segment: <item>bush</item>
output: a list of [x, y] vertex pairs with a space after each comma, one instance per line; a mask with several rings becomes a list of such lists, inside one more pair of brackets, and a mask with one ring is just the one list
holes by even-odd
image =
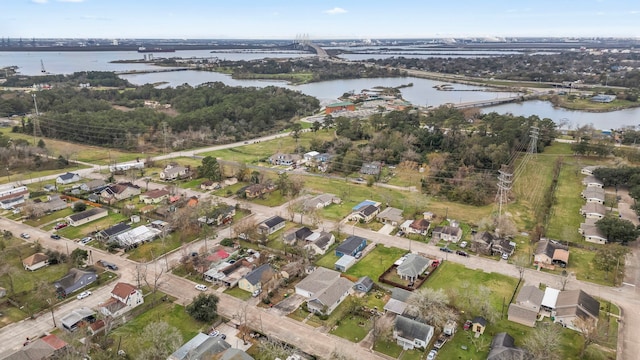
[[233, 240], [229, 238], [225, 238], [219, 243], [223, 246], [232, 247], [234, 245], [234, 241]]
[[73, 204], [73, 208], [72, 208], [74, 212], [81, 212], [86, 210], [87, 209], [87, 205], [83, 202], [82, 201], [78, 201]]

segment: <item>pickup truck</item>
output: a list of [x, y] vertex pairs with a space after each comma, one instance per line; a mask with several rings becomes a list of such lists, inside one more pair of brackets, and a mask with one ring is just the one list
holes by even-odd
[[448, 341], [448, 337], [445, 335], [441, 335], [436, 341], [434, 344], [434, 348], [439, 349], [437, 350], [441, 349], [444, 344]]

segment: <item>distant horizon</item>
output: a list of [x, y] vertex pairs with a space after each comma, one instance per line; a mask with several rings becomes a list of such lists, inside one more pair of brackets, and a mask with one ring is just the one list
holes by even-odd
[[640, 2], [628, 0], [585, 0], [578, 2], [547, 0], [524, 0], [516, 2], [505, 0], [494, 0], [487, 2], [464, 0], [445, 2], [388, 1], [370, 0], [365, 3], [345, 0], [319, 1], [267, 0], [237, 0], [230, 2], [191, 0], [174, 1], [170, 0], [13, 0], [6, 2], [0, 15], [0, 38], [43, 38], [156, 39], [252, 39], [259, 40], [292, 39], [298, 34], [309, 34], [309, 39], [420, 39], [532, 37], [537, 38], [640, 38]]

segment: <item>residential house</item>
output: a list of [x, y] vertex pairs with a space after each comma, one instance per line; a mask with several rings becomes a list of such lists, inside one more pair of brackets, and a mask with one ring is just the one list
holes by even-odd
[[152, 227], [143, 225], [138, 227], [125, 231], [115, 236], [115, 240], [121, 248], [126, 249], [134, 248], [143, 243], [152, 241], [153, 240], [162, 234], [162, 231]]
[[260, 234], [270, 235], [279, 230], [285, 227], [286, 223], [285, 219], [279, 216], [272, 216], [259, 224], [257, 229]]
[[295, 286], [295, 293], [308, 299], [316, 297], [340, 278], [340, 274], [339, 272], [322, 267], [317, 267], [315, 270], [297, 284]]
[[334, 263], [334, 267], [337, 271], [344, 272], [345, 272], [352, 266], [356, 263], [356, 258], [353, 256], [347, 255], [345, 255], [341, 257]]
[[432, 232], [432, 239], [436, 242], [442, 240], [444, 241], [456, 243], [461, 240], [463, 233], [462, 229], [460, 227], [446, 226], [437, 226]]
[[605, 198], [605, 192], [603, 188], [597, 187], [589, 186], [585, 188], [586, 189], [582, 192], [582, 196], [587, 202], [594, 203], [604, 204]]
[[371, 200], [366, 199], [368, 200], [365, 200], [356, 205], [352, 208], [352, 212], [356, 212], [360, 210], [369, 205], [373, 205], [377, 207], [380, 207], [382, 203]]
[[560, 290], [549, 287], [545, 287], [544, 294], [541, 304], [541, 312], [543, 311], [547, 313], [547, 315], [551, 316], [552, 312], [555, 311], [555, 308], [559, 294], [560, 294]]
[[368, 276], [364, 276], [360, 278], [359, 278], [354, 285], [354, 289], [359, 292], [366, 293], [367, 293], [372, 289], [374, 285], [374, 281], [369, 277]]
[[191, 196], [187, 201], [186, 206], [189, 207], [194, 208], [198, 205], [199, 201], [198, 197], [196, 196]]
[[214, 266], [203, 274], [205, 280], [211, 282], [225, 286], [229, 288], [235, 287], [243, 277], [253, 270], [253, 263], [244, 260], [231, 263], [226, 261]]
[[303, 204], [304, 211], [308, 211], [316, 209], [320, 209], [333, 204], [337, 204], [341, 203], [341, 199], [335, 195], [326, 193], [328, 194], [322, 194], [312, 198], [304, 201]]
[[516, 347], [514, 338], [507, 333], [503, 332], [495, 335], [493, 339], [491, 344], [489, 353], [486, 360], [507, 360], [524, 359], [528, 358], [528, 354], [524, 349]]
[[144, 169], [145, 165], [146, 164], [142, 161], [137, 160], [134, 162], [124, 163], [120, 163], [114, 164], [109, 166], [109, 171], [113, 173], [123, 173], [126, 171], [134, 169]]
[[299, 228], [294, 228], [287, 231], [283, 234], [283, 241], [287, 244], [292, 245], [299, 241], [303, 241], [309, 236], [314, 233], [307, 227], [297, 227]]
[[51, 359], [62, 358], [68, 345], [65, 341], [53, 334], [50, 334], [32, 341], [28, 341], [22, 348], [2, 359], [6, 360], [32, 360]]
[[535, 286], [528, 285], [521, 288], [515, 302], [509, 305], [508, 314], [508, 320], [530, 327], [534, 327], [538, 316], [544, 295], [544, 292]]
[[476, 316], [472, 321], [472, 328], [471, 326], [472, 331], [476, 333], [477, 334], [483, 334], [485, 330], [487, 325], [487, 320], [480, 316]]
[[400, 315], [396, 317], [393, 330], [393, 336], [396, 340], [398, 345], [402, 346], [404, 350], [411, 350], [417, 348], [421, 348], [426, 349], [432, 338], [434, 333], [434, 327], [413, 319]]
[[211, 180], [206, 180], [200, 184], [200, 189], [205, 191], [209, 191], [218, 189], [221, 187], [219, 183]]
[[588, 175], [582, 180], [582, 184], [588, 187], [602, 188], [604, 187], [604, 183], [593, 175]]
[[398, 275], [401, 279], [406, 280], [412, 282], [414, 281], [427, 270], [432, 261], [416, 254], [408, 254], [403, 262], [398, 266], [396, 270]]
[[484, 231], [479, 233], [474, 234], [472, 238], [471, 249], [475, 252], [485, 255], [492, 255], [492, 251], [493, 243], [498, 239], [494, 235], [488, 232]]
[[123, 222], [121, 222], [110, 227], [104, 230], [99, 231], [95, 236], [96, 239], [103, 242], [111, 242], [115, 241], [115, 237], [120, 234], [130, 229], [131, 226]]
[[357, 236], [353, 235], [346, 239], [336, 248], [335, 252], [336, 256], [340, 257], [346, 255], [354, 256], [365, 248], [367, 244], [367, 239]]
[[125, 182], [108, 186], [100, 192], [100, 200], [105, 203], [112, 204], [122, 200], [128, 199], [141, 194], [140, 187], [129, 182]]
[[257, 198], [265, 194], [275, 191], [277, 187], [273, 184], [268, 182], [267, 183], [255, 184], [248, 186], [244, 189], [245, 197], [249, 199]]
[[7, 188], [0, 190], [0, 207], [3, 209], [9, 209], [13, 207], [24, 203], [29, 197], [29, 191], [26, 186], [16, 186], [18, 187]]
[[273, 269], [270, 264], [266, 263], [254, 269], [243, 277], [238, 283], [239, 288], [252, 293], [258, 290], [261, 290], [263, 283], [268, 282], [275, 275], [275, 271]]
[[407, 302], [412, 294], [412, 292], [399, 288], [395, 287], [392, 290], [390, 298], [384, 307], [385, 312], [390, 312], [399, 315], [403, 314], [406, 309], [408, 305]]
[[382, 223], [394, 226], [398, 226], [398, 224], [402, 223], [404, 219], [403, 220], [402, 214], [402, 210], [395, 208], [391, 207], [387, 207], [376, 215], [376, 219]]
[[318, 155], [314, 158], [314, 160], [317, 165], [318, 170], [325, 172], [327, 171], [330, 160], [334, 157], [332, 154], [327, 153], [323, 153]]
[[87, 192], [94, 191], [98, 189], [102, 188], [106, 186], [106, 182], [104, 180], [100, 179], [95, 179], [82, 184], [80, 187], [81, 190]]
[[168, 357], [167, 360], [181, 360], [204, 359], [216, 359], [232, 346], [219, 336], [210, 336], [203, 333], [199, 333], [187, 342]]
[[66, 209], [68, 205], [60, 196], [56, 195], [49, 195], [47, 201], [45, 202], [36, 203], [35, 205], [39, 208], [45, 213], [50, 213], [61, 210]]
[[79, 181], [80, 179], [79, 175], [80, 174], [67, 172], [67, 173], [61, 175], [56, 178], [56, 183], [60, 185], [64, 185]]
[[585, 240], [585, 241], [593, 243], [602, 244], [608, 243], [607, 242], [607, 238], [605, 234], [601, 231], [599, 230], [597, 226], [592, 226], [586, 227], [583, 231], [583, 236]]
[[157, 204], [164, 201], [168, 200], [170, 194], [168, 190], [164, 189], [154, 189], [156, 190], [151, 190], [144, 193], [139, 196], [140, 202], [147, 204]]
[[189, 168], [175, 164], [168, 164], [162, 172], [160, 172], [160, 179], [167, 181], [172, 181], [183, 178], [188, 176], [190, 172]]
[[232, 177], [228, 178], [223, 181], [225, 187], [226, 186], [230, 186], [234, 185], [238, 183], [238, 179], [235, 177]]
[[379, 206], [375, 205], [367, 205], [362, 207], [355, 212], [351, 214], [349, 220], [353, 220], [362, 222], [367, 223], [371, 221], [379, 212], [380, 210]]
[[592, 229], [597, 227], [596, 225], [597, 219], [589, 218], [585, 218], [584, 222], [580, 224], [578, 231], [581, 235], [584, 235], [585, 231], [592, 231]]
[[542, 239], [538, 242], [534, 256], [534, 263], [542, 266], [545, 265], [558, 265], [564, 268], [568, 265], [569, 253], [569, 248], [556, 241], [547, 239]]
[[310, 250], [319, 255], [324, 255], [329, 248], [335, 243], [335, 237], [332, 233], [321, 231], [323, 232], [314, 232], [309, 236], [305, 240], [305, 248]]
[[51, 184], [47, 184], [43, 186], [43, 190], [47, 192], [56, 191], [56, 185]]
[[229, 348], [222, 353], [219, 359], [220, 360], [253, 360], [255, 359], [244, 351], [240, 349], [233, 348]]
[[376, 161], [377, 162], [367, 162], [363, 163], [359, 172], [362, 174], [369, 175], [379, 175], [381, 171], [382, 165], [381, 163]]
[[276, 153], [269, 158], [269, 162], [273, 165], [277, 165], [288, 166], [297, 165], [300, 160], [302, 159], [300, 155], [296, 154], [292, 154]]
[[603, 204], [595, 202], [587, 202], [580, 210], [581, 215], [585, 216], [585, 218], [592, 219], [596, 219], [598, 220], [604, 218], [607, 213], [606, 207]]
[[581, 169], [581, 174], [586, 175], [593, 175], [593, 172], [600, 166], [587, 166]]
[[211, 211], [211, 213], [205, 216], [198, 218], [198, 222], [209, 225], [218, 226], [227, 224], [233, 221], [236, 211], [235, 207], [233, 206], [222, 205], [217, 207]]
[[494, 255], [497, 254], [511, 256], [513, 253], [515, 249], [515, 243], [507, 239], [496, 239], [493, 243], [491, 249], [492, 253], [490, 254]]
[[97, 274], [92, 271], [88, 271], [72, 268], [67, 274], [58, 281], [54, 282], [54, 286], [56, 289], [56, 293], [63, 297], [65, 297], [72, 293], [89, 285], [97, 280]]
[[599, 315], [600, 303], [594, 298], [582, 290], [568, 290], [564, 291], [561, 291], [557, 298], [554, 315], [554, 322], [560, 323], [564, 326], [580, 332], [580, 325], [575, 321], [579, 318], [586, 320], [591, 319], [597, 323]]
[[108, 216], [108, 210], [104, 208], [92, 208], [82, 212], [70, 215], [65, 218], [69, 225], [75, 227], [80, 226], [85, 224], [102, 218]]
[[430, 227], [430, 222], [429, 220], [425, 218], [420, 218], [422, 219], [417, 219], [411, 222], [408, 227], [408, 233], [420, 234], [421, 235], [426, 236]]
[[320, 153], [316, 151], [312, 151], [305, 153], [303, 156], [303, 158], [305, 162], [309, 162], [315, 159], [316, 156], [320, 155]]
[[43, 253], [38, 252], [26, 258], [22, 262], [25, 269], [26, 270], [34, 271], [46, 266], [49, 264], [49, 257]]
[[69, 331], [74, 331], [81, 327], [96, 321], [96, 313], [91, 309], [87, 307], [83, 307], [78, 309], [73, 310], [69, 313], [61, 318], [61, 323], [63, 328]]
[[143, 292], [130, 284], [122, 282], [118, 282], [115, 286], [111, 293], [111, 297], [106, 301], [100, 305], [100, 312], [106, 316], [117, 317], [137, 306], [144, 303]]
[[307, 302], [307, 308], [309, 312], [324, 315], [330, 315], [352, 292], [354, 283], [345, 278], [341, 277], [334, 281], [331, 285], [318, 294], [310, 298]]

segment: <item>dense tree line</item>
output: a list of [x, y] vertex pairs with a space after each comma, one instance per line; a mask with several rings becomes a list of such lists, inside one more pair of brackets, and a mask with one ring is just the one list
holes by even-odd
[[121, 87], [132, 86], [129, 82], [119, 77], [113, 72], [91, 71], [77, 72], [71, 74], [50, 74], [38, 76], [13, 76], [6, 79], [4, 86], [15, 87], [30, 87], [34, 84], [48, 84], [52, 86], [77, 86], [81, 84], [89, 84], [92, 86]]
[[489, 76], [498, 79], [519, 80], [549, 82], [560, 82], [581, 80], [589, 84], [606, 84], [612, 86], [620, 86], [637, 88], [640, 83], [640, 71], [636, 69], [640, 63], [640, 55], [636, 53], [604, 53], [599, 55], [582, 52], [565, 52], [554, 54], [525, 54], [502, 56], [487, 58], [415, 58], [395, 57], [383, 59], [372, 59], [368, 60], [379, 65], [423, 70], [433, 72], [482, 77]]
[[[288, 127], [294, 117], [309, 114], [319, 108], [318, 99], [278, 87], [254, 88], [232, 87], [219, 83], [208, 83], [195, 88], [187, 85], [166, 89], [156, 89], [149, 85], [124, 91], [115, 89], [98, 91], [66, 87], [38, 92], [38, 105], [42, 114], [39, 118], [39, 130], [44, 136], [95, 145], [132, 149], [142, 143], [160, 145], [165, 143], [174, 148], [240, 140], [278, 131]], [[145, 99], [169, 105], [178, 113], [171, 116], [164, 112], [143, 107]], [[17, 106], [7, 104], [6, 108], [29, 110], [26, 100], [33, 104], [31, 97], [14, 97]], [[32, 133], [34, 124], [31, 119], [23, 119], [22, 124], [13, 129], [18, 132]], [[125, 106], [127, 111], [113, 107], [115, 105]]]
[[594, 176], [601, 180], [604, 184], [604, 186], [613, 186], [617, 188], [620, 187], [625, 187], [629, 189], [629, 195], [636, 200], [636, 204], [634, 205], [636, 212], [640, 209], [638, 203], [640, 200], [640, 168], [624, 166], [617, 168], [608, 168], [604, 167], [598, 168], [593, 172]]

